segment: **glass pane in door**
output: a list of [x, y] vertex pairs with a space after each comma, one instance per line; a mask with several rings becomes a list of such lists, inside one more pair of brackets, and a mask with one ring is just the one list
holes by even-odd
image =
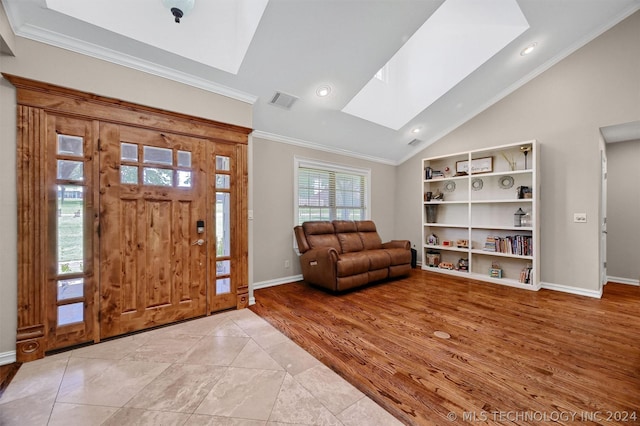
[[67, 180], [82, 181], [84, 178], [83, 167], [84, 163], [80, 161], [61, 160], [57, 160], [57, 179]]
[[120, 168], [121, 183], [126, 184], [138, 184], [138, 167], [136, 166], [121, 165]]
[[121, 145], [121, 161], [127, 161], [138, 162], [138, 144], [124, 143], [124, 141]]
[[216, 169], [220, 171], [229, 171], [230, 169], [230, 157], [226, 156], [216, 156]]
[[57, 299], [58, 301], [70, 299], [84, 297], [84, 278], [73, 278], [71, 279], [58, 280], [58, 284]]
[[231, 261], [229, 260], [225, 260], [221, 261], [217, 261], [216, 264], [216, 275], [218, 276], [225, 275], [229, 275], [231, 271]]
[[59, 134], [57, 138], [57, 154], [77, 157], [81, 157], [83, 154], [83, 137]]
[[82, 302], [63, 305], [58, 306], [58, 326], [62, 326], [71, 324], [75, 323], [79, 323], [83, 322], [84, 318], [84, 303]]
[[84, 245], [84, 187], [79, 185], [58, 185], [57, 198], [57, 261], [59, 274], [70, 274], [83, 272]]
[[230, 256], [230, 224], [231, 220], [230, 215], [230, 194], [223, 192], [216, 192], [216, 215], [215, 219], [216, 227], [216, 240], [217, 256]]
[[228, 293], [232, 292], [231, 291], [231, 282], [230, 278], [224, 278], [220, 279], [216, 279], [216, 294], [218, 295]]

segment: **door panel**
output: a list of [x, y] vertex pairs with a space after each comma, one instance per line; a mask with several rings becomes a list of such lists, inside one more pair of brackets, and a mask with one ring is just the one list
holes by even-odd
[[101, 338], [112, 336], [206, 314], [206, 284], [207, 244], [198, 245], [196, 240], [207, 237], [197, 234], [196, 222], [206, 218], [206, 154], [207, 142], [201, 139], [112, 124], [101, 124], [101, 176], [100, 181], [101, 203], [100, 213], [101, 227], [100, 249], [101, 279]]

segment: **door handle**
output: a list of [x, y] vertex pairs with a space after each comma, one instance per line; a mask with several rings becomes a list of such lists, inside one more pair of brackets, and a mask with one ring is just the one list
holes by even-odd
[[195, 241], [190, 245], [195, 246], [195, 245], [202, 246], [205, 242], [205, 240], [203, 239], [199, 239]]

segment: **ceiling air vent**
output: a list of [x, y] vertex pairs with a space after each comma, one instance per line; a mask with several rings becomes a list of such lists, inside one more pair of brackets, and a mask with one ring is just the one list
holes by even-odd
[[420, 144], [422, 141], [418, 139], [415, 139], [411, 140], [408, 144], [408, 145], [413, 146]]
[[298, 97], [281, 92], [276, 92], [269, 102], [272, 105], [280, 107], [286, 109], [290, 109], [293, 105], [298, 99]]

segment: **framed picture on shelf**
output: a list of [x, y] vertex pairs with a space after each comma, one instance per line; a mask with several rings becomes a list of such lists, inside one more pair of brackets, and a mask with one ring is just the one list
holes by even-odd
[[475, 159], [471, 160], [471, 167], [469, 167], [469, 160], [459, 161], [456, 162], [456, 173], [487, 173], [493, 171], [493, 157], [485, 157], [483, 158]]

